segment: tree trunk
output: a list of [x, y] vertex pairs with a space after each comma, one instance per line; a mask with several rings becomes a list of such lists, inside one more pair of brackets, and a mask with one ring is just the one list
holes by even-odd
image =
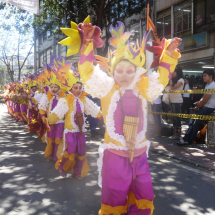
[[7, 73], [8, 73], [10, 78], [13, 83], [14, 81], [13, 74], [13, 70], [12, 72], [7, 64]]
[[105, 27], [106, 31], [106, 34], [105, 47], [102, 53], [102, 56], [106, 57], [105, 56], [107, 55], [108, 51], [109, 44], [108, 39], [110, 37], [110, 33], [109, 32], [108, 26]]
[[103, 16], [104, 12], [105, 0], [100, 0], [98, 8], [97, 19], [97, 24], [96, 25], [102, 29], [102, 24]]
[[19, 34], [18, 45], [18, 57], [17, 55], [18, 61], [18, 71], [19, 69], [18, 77], [18, 81], [20, 81], [21, 70], [20, 65], [19, 56], [19, 52], [20, 40], [20, 36]]

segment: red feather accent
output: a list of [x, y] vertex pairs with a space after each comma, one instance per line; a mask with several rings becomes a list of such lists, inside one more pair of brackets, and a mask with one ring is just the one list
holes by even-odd
[[152, 46], [146, 47], [146, 49], [150, 52], [154, 53], [154, 54], [156, 57], [153, 62], [150, 68], [151, 69], [159, 66], [159, 60], [163, 51], [165, 48], [165, 43], [166, 39], [164, 37], [161, 42], [161, 44], [160, 44], [153, 40], [152, 42]]
[[38, 132], [39, 136], [42, 138], [45, 133], [50, 130], [50, 129], [49, 125], [44, 123], [41, 118], [35, 118], [31, 117], [30, 119], [30, 123], [28, 125], [29, 131], [32, 132]]

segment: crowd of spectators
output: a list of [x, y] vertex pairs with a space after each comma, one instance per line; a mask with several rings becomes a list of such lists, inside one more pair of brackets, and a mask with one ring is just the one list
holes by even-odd
[[[182, 94], [178, 93], [171, 93], [169, 94], [164, 94], [163, 97], [159, 97], [157, 100], [153, 101], [152, 110], [154, 112], [176, 113], [180, 113], [187, 114], [194, 113], [200, 115], [208, 115], [212, 113], [215, 109], [215, 94], [192, 94], [186, 93]], [[173, 73], [168, 85], [164, 91], [169, 91], [197, 89], [215, 89], [214, 74], [214, 70], [210, 69], [205, 70], [202, 76], [186, 75], [184, 77], [181, 67], [178, 66]], [[161, 136], [162, 121], [166, 123], [173, 123], [173, 134], [170, 138], [174, 140], [181, 140], [177, 143], [183, 146], [187, 145], [191, 145], [193, 140], [196, 136], [199, 130], [202, 128], [203, 120], [194, 120], [196, 119], [187, 120], [189, 123], [189, 128], [184, 138], [181, 137], [181, 121], [186, 119], [175, 117], [163, 116], [161, 121], [161, 115], [153, 115], [156, 126], [156, 131], [154, 137]]]

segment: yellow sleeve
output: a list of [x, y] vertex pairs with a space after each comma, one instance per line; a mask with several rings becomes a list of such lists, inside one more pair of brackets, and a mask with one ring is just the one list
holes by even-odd
[[[91, 57], [93, 57], [89, 55], [94, 51], [93, 46], [93, 42], [90, 42], [87, 46], [85, 43], [82, 51], [80, 54], [80, 60], [78, 66], [78, 67], [82, 81], [85, 83], [86, 81], [90, 79], [90, 78], [93, 73], [94, 69], [93, 62], [92, 62], [88, 60], [87, 61], [87, 56]], [[82, 58], [86, 58], [85, 60]], [[94, 58], [94, 55], [93, 56]]]
[[54, 124], [61, 119], [56, 115], [58, 114], [53, 113], [49, 116], [48, 120], [49, 124]]
[[96, 117], [97, 118], [103, 117], [102, 116], [102, 112], [101, 109]]
[[52, 110], [50, 116], [48, 118], [49, 124], [55, 124], [57, 121], [62, 120], [64, 119], [65, 115], [69, 110], [68, 102], [67, 102], [66, 98], [63, 98], [59, 99], [57, 106]]
[[95, 118], [100, 117], [101, 117], [101, 114], [100, 107], [90, 99], [87, 97], [85, 97], [84, 108], [85, 113], [88, 115], [90, 115]]
[[84, 47], [81, 53], [80, 52], [80, 57], [79, 66], [78, 66], [81, 78], [84, 83], [85, 87], [85, 91], [93, 97], [104, 98], [113, 87], [114, 85], [114, 79], [108, 75], [100, 69], [99, 65], [98, 65], [94, 67], [93, 64], [94, 59], [93, 46], [93, 42], [90, 42], [89, 45], [84, 45]]
[[47, 112], [41, 109], [39, 109], [39, 112], [43, 122], [47, 121], [46, 120], [46, 116]]
[[181, 55], [176, 49], [172, 55], [173, 56], [169, 56], [166, 51], [167, 48], [171, 40], [167, 40], [165, 46], [165, 48], [162, 55], [161, 54], [160, 63], [158, 68], [159, 76], [159, 84], [162, 84], [164, 87], [164, 89], [167, 85], [171, 76], [174, 71], [176, 66], [178, 63], [178, 59], [179, 57], [180, 59]]
[[37, 103], [35, 99], [36, 98], [32, 98], [32, 100], [31, 100], [33, 105], [36, 105]]

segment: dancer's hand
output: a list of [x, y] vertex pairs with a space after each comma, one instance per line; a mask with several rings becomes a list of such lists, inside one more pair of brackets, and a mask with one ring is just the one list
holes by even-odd
[[47, 118], [45, 118], [45, 121], [44, 119], [47, 129], [47, 131], [51, 131], [50, 130], [49, 122]]
[[182, 39], [180, 38], [174, 37], [176, 38], [173, 38], [167, 48], [167, 50], [170, 54], [174, 54], [173, 53], [177, 47], [181, 44]]
[[94, 26], [90, 23], [85, 23], [81, 25], [81, 29], [84, 31], [85, 37], [85, 42], [84, 40], [85, 44], [87, 44], [88, 46], [89, 42], [88, 40], [92, 39], [95, 29], [96, 26]]
[[97, 119], [100, 119], [98, 120], [103, 121], [103, 117], [101, 116], [102, 117], [97, 117]]

